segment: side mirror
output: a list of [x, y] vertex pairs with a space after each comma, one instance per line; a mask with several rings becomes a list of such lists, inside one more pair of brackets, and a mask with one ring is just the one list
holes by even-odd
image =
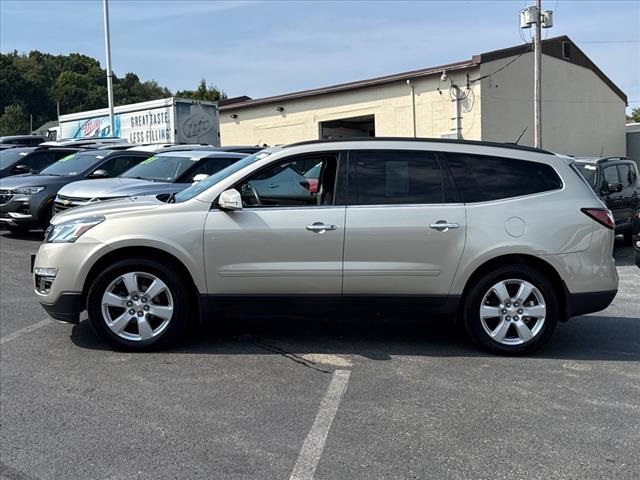
[[192, 183], [195, 183], [193, 184], [200, 182], [205, 179], [210, 175], [202, 173], [200, 174], [198, 174], [193, 177]]
[[106, 170], [102, 169], [98, 169], [91, 173], [88, 177], [93, 179], [100, 178], [108, 178], [112, 175]]
[[223, 192], [220, 196], [218, 201], [218, 205], [222, 210], [226, 210], [233, 211], [242, 210], [242, 202], [241, 195], [236, 189], [230, 189]]
[[32, 171], [30, 167], [26, 165], [22, 164], [18, 165], [17, 165], [12, 168], [11, 172], [15, 174], [19, 174], [32, 173]]
[[617, 193], [622, 191], [623, 187], [621, 183], [608, 183], [606, 187], [606, 193]]

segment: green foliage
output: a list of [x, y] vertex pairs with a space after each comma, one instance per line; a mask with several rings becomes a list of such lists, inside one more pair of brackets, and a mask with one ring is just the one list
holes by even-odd
[[[32, 114], [34, 127], [57, 118], [56, 102], [60, 102], [60, 112], [64, 114], [107, 107], [106, 72], [97, 60], [82, 54], [55, 55], [34, 51], [22, 55], [15, 51], [5, 54], [0, 52], [0, 112], [4, 111], [2, 127], [2, 134], [23, 129], [24, 123], [11, 124], [12, 121], [21, 122], [22, 115], [28, 119]], [[138, 76], [133, 73], [126, 73], [123, 78], [113, 77], [114, 91], [114, 102], [116, 106], [168, 97], [172, 96], [171, 92], [154, 81], [141, 82]], [[28, 124], [26, 130], [18, 133], [28, 133]], [[6, 108], [12, 106], [8, 114]]]
[[12, 135], [29, 134], [29, 122], [27, 116], [20, 105], [9, 105], [4, 108], [3, 113], [0, 117], [0, 136], [7, 135]]
[[226, 94], [220, 89], [212, 84], [207, 85], [206, 81], [203, 77], [195, 90], [183, 90], [176, 92], [176, 97], [200, 100], [216, 101], [227, 98]]
[[631, 114], [631, 118], [633, 121], [634, 122], [640, 122], [640, 107], [635, 107], [637, 108], [633, 108]]

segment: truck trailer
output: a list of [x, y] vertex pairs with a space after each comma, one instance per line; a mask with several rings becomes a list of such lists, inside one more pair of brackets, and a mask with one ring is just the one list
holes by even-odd
[[114, 107], [114, 128], [112, 132], [107, 108], [103, 109], [60, 115], [59, 126], [55, 128], [57, 139], [67, 139], [93, 137], [116, 137], [124, 139], [133, 144], [178, 143], [201, 143], [220, 146], [218, 102], [192, 100], [172, 97], [168, 98]]

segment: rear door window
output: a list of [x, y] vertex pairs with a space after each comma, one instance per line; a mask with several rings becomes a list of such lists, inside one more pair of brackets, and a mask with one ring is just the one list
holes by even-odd
[[632, 170], [629, 164], [622, 164], [618, 166], [618, 170], [620, 181], [622, 184], [623, 188], [630, 186], [633, 182]]
[[445, 156], [463, 200], [468, 203], [490, 201], [517, 197], [555, 190], [563, 187], [562, 181], [556, 172], [551, 166], [541, 163], [509, 158], [470, 154], [456, 153], [446, 153]]
[[350, 181], [349, 193], [350, 197], [349, 203], [353, 205], [431, 204], [444, 203], [444, 187], [443, 172], [434, 153], [422, 151], [374, 150], [362, 150], [349, 152]]
[[611, 184], [620, 183], [620, 180], [616, 166], [610, 166], [603, 169], [603, 177], [605, 182]]

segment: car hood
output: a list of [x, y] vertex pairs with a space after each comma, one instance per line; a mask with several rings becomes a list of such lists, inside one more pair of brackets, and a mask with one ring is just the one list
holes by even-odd
[[59, 191], [59, 195], [76, 198], [97, 199], [95, 198], [104, 199], [165, 193], [171, 193], [178, 192], [188, 187], [191, 184], [176, 184], [161, 182], [156, 182], [140, 179], [119, 177], [119, 178], [87, 180], [70, 183], [64, 187]]
[[99, 216], [106, 216], [131, 213], [154, 209], [166, 203], [159, 200], [153, 195], [148, 196], [120, 198], [74, 208], [59, 213], [52, 218], [51, 224], [55, 225], [88, 217]]
[[74, 181], [74, 177], [56, 176], [50, 175], [24, 174], [22, 175], [16, 175], [4, 178], [0, 181], [0, 188], [5, 189], [11, 189], [32, 186], [59, 186]]

